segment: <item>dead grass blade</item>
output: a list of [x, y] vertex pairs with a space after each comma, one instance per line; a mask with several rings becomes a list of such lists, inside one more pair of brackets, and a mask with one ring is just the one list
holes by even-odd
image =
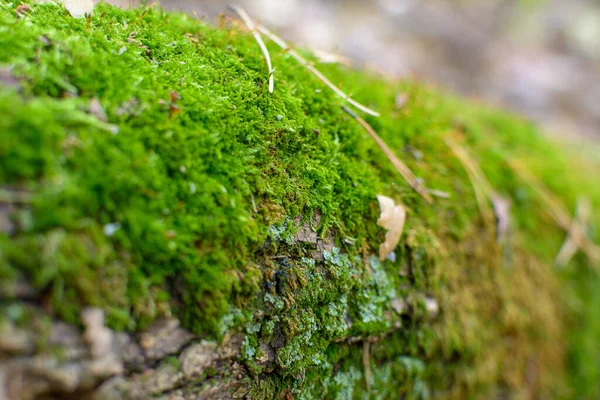
[[412, 172], [393, 152], [368, 123], [363, 119], [344, 106], [342, 106], [342, 109], [358, 122], [367, 132], [377, 144], [396, 169], [416, 192], [420, 194], [429, 204], [433, 204], [433, 199], [422, 185], [418, 181], [416, 177]]
[[371, 379], [370, 356], [370, 345], [371, 345], [369, 341], [365, 340], [363, 343], [363, 348], [362, 361], [363, 363], [365, 382], [368, 393], [371, 389]]
[[492, 211], [489, 205], [491, 202], [496, 221], [497, 235], [498, 242], [506, 245], [510, 224], [510, 202], [498, 194], [494, 189], [477, 163], [473, 160], [465, 149], [448, 136], [445, 138], [445, 142], [454, 153], [465, 169], [473, 187], [480, 212], [484, 220], [488, 221], [492, 220]]
[[284, 41], [260, 23], [256, 23], [256, 29], [270, 39], [310, 71], [319, 79], [339, 96], [341, 97], [350, 104], [360, 110], [368, 114], [379, 117], [381, 114], [357, 102], [342, 91], [327, 78], [316, 68]]
[[470, 156], [467, 154], [465, 150], [449, 137], [445, 137], [445, 142], [452, 151], [463, 166], [468, 176], [474, 191], [477, 203], [480, 210], [480, 213], [484, 220], [489, 221], [492, 219], [492, 211], [489, 204], [488, 199], [492, 197], [495, 193], [489, 184], [484, 184], [487, 180]]
[[547, 188], [532, 174], [527, 170], [518, 162], [510, 159], [507, 163], [520, 178], [522, 180], [533, 189], [540, 198], [546, 207], [546, 210], [559, 226], [568, 231], [572, 223], [571, 218], [568, 211], [557, 197]]
[[[559, 199], [519, 162], [509, 159], [508, 163], [513, 170], [525, 183], [531, 187], [541, 200], [549, 216], [563, 229], [567, 232], [571, 232], [574, 223], [571, 218], [568, 211]], [[582, 231], [583, 235], [570, 236], [591, 261], [596, 264], [600, 263], [600, 246], [593, 243]], [[565, 252], [570, 249], [566, 248]]]
[[555, 264], [560, 267], [565, 267], [577, 252], [585, 238], [585, 228], [591, 216], [591, 204], [588, 198], [580, 198], [577, 203], [575, 214], [575, 218], [572, 223], [567, 235], [567, 238], [560, 250], [555, 259]]
[[236, 13], [243, 21], [247, 27], [254, 37], [262, 52], [264, 56], [269, 70], [268, 87], [269, 92], [273, 94], [274, 88], [274, 81], [272, 64], [268, 50], [258, 31], [256, 26], [254, 22], [246, 12], [245, 10], [238, 6], [230, 5], [229, 8]]

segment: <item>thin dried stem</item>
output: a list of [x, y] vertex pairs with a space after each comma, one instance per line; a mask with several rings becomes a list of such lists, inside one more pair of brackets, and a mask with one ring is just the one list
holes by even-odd
[[451, 194], [447, 192], [439, 190], [427, 188], [426, 190], [427, 192], [428, 193], [433, 196], [445, 199], [449, 199], [451, 198]]
[[454, 153], [465, 169], [473, 187], [475, 192], [477, 202], [484, 220], [491, 220], [491, 213], [488, 200], [492, 203], [493, 208], [496, 219], [497, 239], [502, 245], [507, 243], [510, 226], [510, 217], [509, 212], [510, 206], [510, 202], [498, 194], [487, 179], [484, 173], [478, 164], [473, 160], [465, 149], [455, 142], [449, 136], [445, 140], [446, 143]]
[[365, 382], [368, 393], [371, 389], [371, 379], [370, 356], [370, 345], [371, 345], [369, 341], [363, 341], [363, 348], [362, 361], [363, 363]]
[[549, 214], [555, 221], [560, 226], [567, 231], [569, 230], [572, 223], [570, 215], [567, 209], [563, 205], [559, 199], [532, 174], [516, 161], [510, 161], [509, 159], [508, 163], [518, 176], [536, 192], [546, 206]]
[[350, 104], [360, 110], [368, 114], [379, 117], [379, 113], [355, 101], [348, 95], [343, 92], [310, 63], [284, 41], [260, 23], [257, 23], [256, 26], [259, 32], [260, 32], [266, 36], [287, 52], [295, 59], [304, 66], [316, 76], [332, 90]]
[[[532, 174], [527, 170], [518, 162], [513, 160], [507, 162], [515, 173], [528, 185], [533, 189], [542, 201], [548, 214], [559, 226], [567, 232], [571, 232], [573, 222], [568, 211], [559, 199]], [[596, 262], [600, 262], [600, 247], [591, 241], [587, 236], [583, 235], [582, 237], [573, 237], [577, 244], [591, 261]]]
[[243, 21], [247, 27], [253, 35], [263, 54], [265, 58], [269, 70], [268, 85], [268, 89], [271, 94], [274, 90], [274, 81], [272, 64], [268, 50], [258, 31], [256, 26], [254, 22], [246, 12], [245, 10], [238, 6], [234, 6], [230, 5], [230, 9], [236, 13]]
[[580, 198], [577, 203], [575, 214], [575, 217], [568, 232], [567, 237], [564, 243], [555, 259], [555, 264], [560, 267], [567, 265], [572, 258], [577, 252], [585, 236], [585, 228], [591, 216], [591, 205], [588, 198]]
[[422, 185], [418, 181], [416, 177], [412, 172], [393, 152], [366, 121], [347, 108], [343, 106], [341, 107], [361, 125], [374, 140], [397, 170], [415, 191], [421, 195], [429, 204], [433, 204], [433, 199]]
[[[452, 151], [463, 166], [468, 176], [474, 191], [477, 203], [482, 217], [487, 221], [491, 220], [492, 211], [487, 200], [495, 193], [489, 183], [485, 184], [488, 180], [483, 176], [483, 172], [477, 168], [474, 161], [469, 157], [465, 150], [456, 143], [450, 138], [450, 137], [446, 137], [445, 142]], [[480, 172], [482, 176], [478, 176]]]
[[459, 159], [465, 168], [470, 171], [481, 187], [485, 195], [490, 199], [498, 196], [492, 186], [479, 166], [469, 155], [465, 149], [448, 136], [445, 140], [446, 143]]

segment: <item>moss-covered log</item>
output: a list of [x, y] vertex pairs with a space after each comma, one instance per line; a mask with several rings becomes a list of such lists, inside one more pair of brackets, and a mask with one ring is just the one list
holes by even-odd
[[[267, 68], [252, 36], [237, 22], [224, 17], [217, 28], [185, 15], [145, 7], [126, 11], [100, 4], [90, 18], [74, 19], [59, 5], [0, 1], [0, 398], [240, 398], [265, 399], [530, 398], [591, 397], [600, 396], [600, 295], [597, 265], [581, 251], [561, 270], [552, 264], [567, 234], [554, 220], [541, 191], [522, 179], [510, 165], [517, 161], [571, 210], [582, 195], [600, 209], [600, 165], [595, 148], [553, 143], [520, 118], [459, 100], [416, 82], [397, 82], [331, 65], [318, 66], [338, 85], [382, 116], [365, 118], [426, 187], [441, 195], [430, 206], [407, 184], [359, 124], [339, 107], [344, 103], [287, 54], [268, 44], [275, 69], [275, 93], [266, 90]], [[403, 236], [393, 256], [381, 262], [377, 256], [386, 231], [378, 226], [378, 193], [405, 205], [408, 214]], [[498, 224], [487, 198], [477, 200], [473, 179], [444, 139], [450, 136], [464, 147], [496, 192], [513, 205]], [[600, 216], [597, 212], [586, 223], [587, 241], [597, 240]], [[497, 227], [511, 221], [500, 242]], [[398, 94], [406, 98], [405, 104], [395, 103]]]

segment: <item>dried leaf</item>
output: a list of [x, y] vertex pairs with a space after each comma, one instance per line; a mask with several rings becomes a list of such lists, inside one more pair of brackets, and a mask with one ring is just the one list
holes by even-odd
[[377, 195], [380, 207], [380, 217], [377, 224], [387, 230], [385, 241], [380, 246], [379, 252], [381, 261], [385, 260], [388, 254], [389, 254], [396, 248], [403, 230], [406, 217], [406, 211], [402, 205], [396, 205], [391, 198], [381, 195]]
[[94, 2], [91, 0], [62, 0], [62, 2], [65, 7], [73, 17], [78, 18], [83, 17], [87, 14], [92, 14], [94, 6]]
[[26, 4], [20, 4], [16, 9], [15, 11], [18, 17], [23, 17], [25, 13], [29, 12], [32, 9]]

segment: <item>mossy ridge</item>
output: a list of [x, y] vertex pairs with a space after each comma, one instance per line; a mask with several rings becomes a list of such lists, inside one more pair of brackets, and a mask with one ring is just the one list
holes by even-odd
[[[555, 300], [558, 285], [548, 266], [565, 235], [538, 208], [534, 194], [520, 183], [505, 163], [505, 158], [526, 155], [535, 172], [571, 206], [584, 188], [598, 207], [600, 195], [592, 186], [593, 174], [581, 174], [589, 164], [575, 165], [527, 124], [494, 111], [468, 105], [413, 83], [383, 84], [379, 78], [330, 66], [322, 68], [365, 104], [378, 106], [384, 117], [368, 121], [431, 187], [452, 192], [453, 198], [428, 207], [410, 190], [357, 125], [339, 109], [339, 101], [301, 68], [271, 46], [277, 74], [275, 95], [266, 93], [264, 64], [252, 38], [227, 25], [218, 30], [184, 15], [139, 9], [124, 11], [101, 4], [90, 19], [76, 20], [55, 5], [36, 5], [20, 20], [13, 11], [18, 4], [0, 1], [0, 61], [21, 79], [19, 93], [9, 87], [0, 94], [1, 128], [8, 138], [0, 146], [0, 180], [33, 193], [33, 203], [19, 211], [17, 236], [1, 236], [2, 280], [5, 286], [20, 279], [32, 282], [56, 315], [75, 324], [82, 304], [105, 308], [112, 328], [139, 329], [161, 314], [175, 312], [193, 331], [215, 335], [243, 323], [248, 336], [248, 354], [261, 356], [255, 347], [281, 329], [285, 340], [269, 378], [256, 384], [279, 393], [289, 388], [307, 397], [326, 391], [330, 397], [365, 394], [359, 347], [332, 341], [338, 337], [386, 334], [395, 338], [373, 346], [374, 382], [387, 381], [391, 393], [474, 395], [494, 391], [517, 393], [531, 383], [523, 381], [528, 362], [510, 348], [486, 349], [487, 341], [503, 337], [541, 351], [560, 339]], [[492, 233], [481, 227], [469, 181], [441, 138], [451, 130], [460, 130], [494, 186], [515, 201], [515, 269], [502, 270], [495, 256], [472, 248], [489, 249]], [[385, 193], [403, 201], [409, 209], [408, 230], [396, 261], [375, 267], [385, 279], [370, 275], [367, 256], [384, 237], [376, 225], [376, 193]], [[283, 226], [286, 238], [293, 238], [293, 217], [313, 215], [315, 209], [321, 213], [320, 234], [335, 233], [341, 253], [312, 267], [301, 260], [307, 250], [274, 239], [274, 248], [265, 253], [264, 246], [273, 226]], [[599, 372], [577, 358], [590, 356], [597, 319], [572, 317], [588, 327], [577, 330], [572, 355], [580, 390], [598, 390], [592, 378]], [[391, 289], [398, 296], [416, 298], [429, 294], [442, 301], [443, 321], [434, 322], [417, 312], [408, 317], [388, 316]], [[577, 258], [566, 273], [567, 297], [587, 304], [596, 304], [585, 259]], [[88, 112], [91, 98], [98, 98], [117, 132]], [[265, 258], [270, 253], [292, 254], [290, 266], [273, 265]], [[408, 93], [410, 101], [400, 110], [393, 109], [396, 92]], [[356, 321], [350, 330], [340, 322], [340, 311], [347, 308]], [[562, 363], [551, 351], [549, 366], [541, 372], [543, 379]], [[270, 273], [285, 272], [284, 284], [268, 286]], [[376, 311], [366, 324], [356, 317], [362, 309]], [[276, 304], [267, 317], [256, 312], [272, 299]], [[103, 234], [103, 226], [118, 223], [120, 228], [111, 237]], [[545, 300], [536, 305], [522, 285]], [[535, 390], [559, 390], [543, 380]], [[403, 390], [391, 386], [404, 377], [409, 384]], [[389, 331], [395, 317], [406, 329]], [[248, 357], [247, 364], [259, 374], [262, 367]], [[410, 265], [410, 275], [398, 276], [397, 270]], [[494, 317], [498, 309], [506, 315], [500, 324]], [[296, 297], [297, 305], [284, 303], [285, 296]], [[319, 386], [318, 376], [329, 376], [339, 373]], [[520, 248], [530, 251], [545, 265], [524, 254]], [[304, 340], [314, 340], [314, 346], [303, 348]], [[265, 318], [280, 319], [271, 328]]]

